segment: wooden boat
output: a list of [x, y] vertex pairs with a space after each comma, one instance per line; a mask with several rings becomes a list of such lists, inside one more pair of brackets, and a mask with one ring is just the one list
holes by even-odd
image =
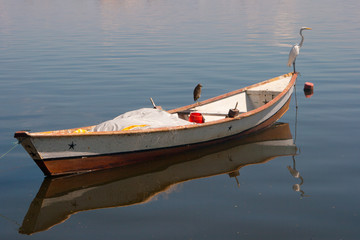
[[266, 129], [247, 136], [240, 136], [229, 141], [218, 144], [210, 148], [193, 149], [175, 156], [161, 157], [153, 161], [112, 169], [87, 173], [62, 176], [54, 178], [45, 178], [37, 194], [30, 205], [19, 232], [23, 234], [32, 234], [46, 230], [65, 221], [72, 215], [80, 212], [103, 208], [124, 207], [149, 202], [161, 193], [171, 194], [171, 189], [182, 182], [224, 174], [234, 177], [238, 176], [240, 169], [253, 164], [262, 164], [281, 156], [294, 156], [297, 152], [288, 123], [277, 123]]
[[201, 113], [205, 119], [204, 123], [165, 127], [159, 127], [147, 129], [89, 132], [94, 126], [70, 129], [45, 132], [39, 132], [17, 131], [15, 136], [40, 168], [45, 175], [57, 175], [75, 173], [113, 168], [145, 161], [150, 161], [164, 155], [171, 155], [186, 151], [190, 149], [209, 146], [239, 135], [246, 135], [270, 126], [279, 119], [288, 109], [298, 73], [289, 73], [272, 79], [268, 80], [190, 105], [167, 111], [169, 113], [177, 116], [182, 119], [188, 119], [192, 112]]

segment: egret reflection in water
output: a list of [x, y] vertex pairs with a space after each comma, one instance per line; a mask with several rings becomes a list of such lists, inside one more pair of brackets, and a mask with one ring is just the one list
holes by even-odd
[[305, 195], [305, 193], [301, 188], [302, 184], [303, 186], [304, 180], [302, 176], [301, 176], [299, 171], [296, 168], [296, 163], [295, 156], [293, 156], [293, 167], [289, 166], [287, 166], [288, 169], [290, 173], [294, 178], [299, 179], [300, 179], [300, 183], [294, 184], [292, 188], [293, 188], [294, 191], [299, 192], [301, 193], [301, 197], [309, 197], [309, 195]]

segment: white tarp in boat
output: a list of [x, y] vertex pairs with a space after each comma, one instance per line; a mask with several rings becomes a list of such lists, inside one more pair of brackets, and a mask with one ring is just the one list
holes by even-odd
[[165, 111], [159, 109], [147, 108], [143, 108], [138, 110], [130, 111], [118, 116], [115, 118], [99, 124], [89, 131], [93, 132], [104, 131], [112, 131], [131, 130], [150, 128], [167, 127], [194, 124], [190, 122], [182, 119], [181, 119], [175, 114], [171, 114]]

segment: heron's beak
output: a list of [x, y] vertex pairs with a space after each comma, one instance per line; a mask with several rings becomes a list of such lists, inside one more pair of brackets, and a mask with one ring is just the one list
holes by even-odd
[[312, 30], [312, 28], [306, 28], [306, 30]]

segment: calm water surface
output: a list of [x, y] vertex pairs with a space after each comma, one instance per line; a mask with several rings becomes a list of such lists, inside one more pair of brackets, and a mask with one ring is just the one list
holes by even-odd
[[[281, 119], [285, 133], [291, 131], [292, 138], [299, 150], [295, 157], [287, 156], [292, 149], [288, 142], [252, 143], [182, 156], [172, 157], [173, 165], [159, 161], [158, 165], [146, 166], [96, 175], [83, 179], [45, 180], [41, 172], [22, 148], [18, 147], [0, 159], [0, 239], [102, 239], [106, 238], [127, 239], [360, 239], [360, 193], [358, 185], [360, 181], [359, 127], [360, 107], [360, 50], [358, 43], [360, 32], [360, 1], [259, 1], [215, 0], [181, 1], [106, 0], [88, 1], [0, 0], [0, 155], [6, 153], [14, 144], [13, 132], [28, 129], [39, 131], [91, 125], [110, 119], [126, 111], [150, 106], [149, 96], [166, 109], [192, 103], [192, 90], [197, 83], [203, 83], [203, 99], [292, 71], [286, 65], [290, 45], [299, 42], [298, 30], [302, 26], [313, 27], [312, 31], [304, 32], [305, 42], [297, 62], [297, 70], [301, 72], [297, 90], [298, 112], [293, 101], [287, 114]], [[217, 163], [230, 158], [241, 168], [239, 176], [235, 170], [230, 176]], [[306, 99], [301, 88], [306, 81], [313, 82], [315, 86], [314, 96]], [[301, 177], [296, 178], [291, 175], [288, 166], [297, 170]], [[273, 137], [283, 136], [277, 127]]]

